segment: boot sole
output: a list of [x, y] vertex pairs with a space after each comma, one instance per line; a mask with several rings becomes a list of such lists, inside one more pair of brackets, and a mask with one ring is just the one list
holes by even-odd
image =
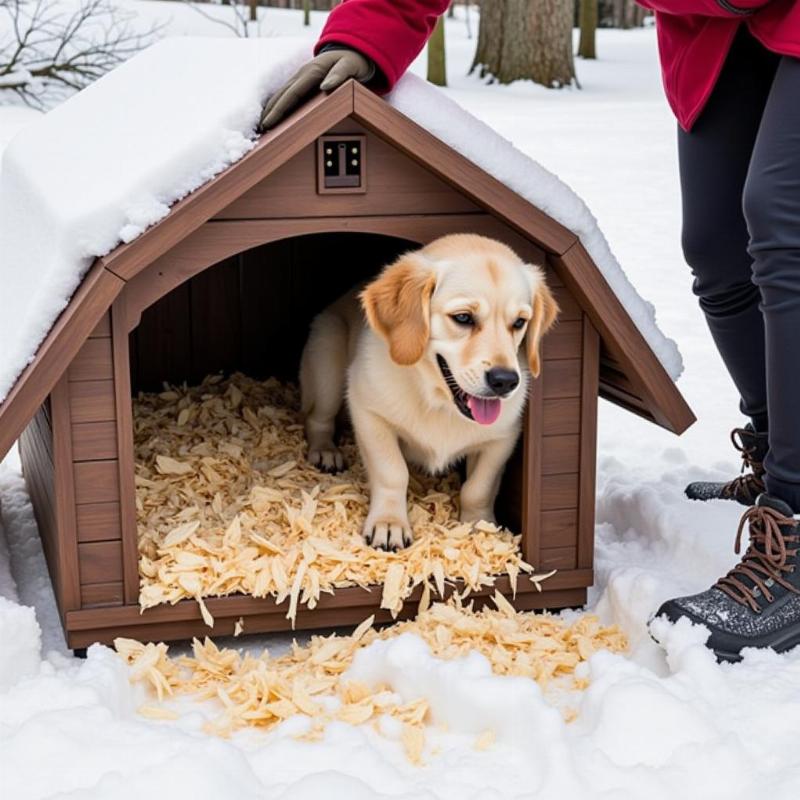
[[734, 502], [739, 504], [744, 507], [751, 507], [755, 502], [755, 500], [751, 501], [747, 501], [734, 497], [696, 497], [691, 495], [688, 491], [684, 490], [684, 494], [688, 500], [696, 502], [708, 502], [716, 500], [720, 500], [728, 502]]
[[[785, 633], [778, 641], [762, 644], [745, 645], [742, 649], [745, 647], [754, 647], [757, 649], [771, 649], [779, 654], [787, 652], [800, 644], [800, 621], [785, 632]], [[737, 663], [742, 661], [743, 657], [740, 652], [731, 652], [714, 648], [709, 648], [714, 654], [718, 662], [731, 663]], [[648, 620], [648, 633], [650, 637], [659, 647], [663, 647], [662, 643], [652, 634]]]

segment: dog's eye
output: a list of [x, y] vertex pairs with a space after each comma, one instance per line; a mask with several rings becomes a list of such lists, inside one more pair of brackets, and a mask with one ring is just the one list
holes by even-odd
[[519, 330], [523, 328], [527, 322], [526, 318], [518, 317], [514, 322], [511, 327], [515, 330]]
[[451, 315], [451, 317], [457, 324], [465, 326], [472, 326], [476, 323], [472, 314], [464, 312], [465, 313], [460, 313]]

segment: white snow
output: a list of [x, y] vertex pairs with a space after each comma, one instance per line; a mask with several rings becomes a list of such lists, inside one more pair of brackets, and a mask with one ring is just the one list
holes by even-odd
[[[242, 157], [253, 146], [253, 132], [264, 100], [310, 55], [311, 39], [284, 37], [249, 39], [175, 37], [157, 43], [25, 128], [6, 149], [0, 169], [0, 281], [4, 287], [0, 331], [0, 403], [5, 397], [81, 281], [95, 257], [107, 254], [120, 242], [129, 242], [167, 215], [170, 206]], [[623, 272], [586, 205], [564, 183], [424, 81], [410, 75], [402, 79], [388, 101], [578, 234], [671, 376], [676, 379], [682, 369], [678, 349], [655, 326], [653, 308], [638, 296]]]
[[[601, 404], [595, 585], [588, 607], [624, 627], [633, 645], [628, 657], [597, 653], [589, 664], [590, 687], [583, 695], [562, 697], [558, 703], [578, 710], [578, 720], [566, 725], [534, 686], [491, 676], [480, 656], [449, 664], [432, 659], [420, 641], [409, 636], [362, 652], [352, 670], [389, 682], [405, 698], [423, 692], [448, 730], [432, 728], [423, 768], [409, 766], [389, 724], [380, 736], [367, 727], [331, 726], [322, 741], [311, 744], [294, 740], [304, 721], [293, 719], [271, 734], [247, 730], [225, 741], [204, 736], [200, 726], [214, 712], [205, 704], [185, 700], [186, 715], [176, 722], [153, 722], [135, 715], [143, 696], [128, 684], [123, 666], [105, 647], [91, 648], [86, 663], [66, 657], [34, 521], [14, 453], [0, 467], [0, 506], [9, 559], [0, 534], [0, 594], [12, 603], [35, 608], [35, 620], [24, 610], [0, 616], [0, 665], [8, 643], [21, 641], [29, 662], [23, 669], [0, 667], [14, 685], [0, 693], [0, 796], [21, 800], [45, 798], [104, 800], [178, 795], [204, 800], [232, 797], [264, 800], [320, 798], [428, 800], [716, 800], [794, 800], [800, 791], [800, 653], [749, 652], [743, 664], [721, 667], [702, 645], [704, 630], [685, 625], [658, 631], [668, 648], [666, 657], [647, 635], [645, 621], [665, 598], [706, 588], [736, 561], [731, 547], [741, 509], [727, 503], [694, 504], [681, 491], [687, 480], [729, 478], [738, 468], [726, 436], [739, 421], [736, 398], [690, 291], [691, 276], [681, 257], [679, 207], [673, 120], [662, 97], [653, 31], [600, 31], [598, 63], [577, 63], [584, 90], [551, 92], [531, 86], [488, 87], [465, 75], [474, 49], [458, 19], [448, 27], [449, 94], [586, 197], [635, 286], [658, 301], [660, 325], [677, 340], [687, 359], [681, 387], [701, 421], [679, 439], [606, 403]], [[284, 637], [246, 637], [235, 645], [278, 652], [287, 643]], [[277, 31], [300, 29], [300, 13], [267, 11]], [[472, 747], [483, 725], [495, 727], [498, 741], [484, 752]], [[180, 4], [146, 3], [147, 15], [171, 5], [190, 33], [188, 9]], [[33, 649], [41, 627], [41, 656]]]

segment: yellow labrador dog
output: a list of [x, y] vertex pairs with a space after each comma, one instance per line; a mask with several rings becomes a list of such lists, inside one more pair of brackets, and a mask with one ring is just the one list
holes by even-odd
[[407, 511], [408, 460], [436, 474], [466, 456], [467, 476], [460, 493], [461, 520], [494, 520], [493, 508], [502, 472], [518, 438], [529, 378], [540, 373], [540, 339], [555, 321], [558, 309], [539, 268], [524, 263], [508, 246], [478, 235], [461, 234], [442, 237], [422, 249], [405, 254], [359, 292], [355, 289], [314, 318], [301, 361], [300, 379], [309, 461], [325, 472], [343, 469], [343, 457], [334, 442], [335, 420], [346, 395], [357, 442], [369, 476], [371, 499], [363, 534], [367, 543], [382, 549], [399, 549], [413, 542]]

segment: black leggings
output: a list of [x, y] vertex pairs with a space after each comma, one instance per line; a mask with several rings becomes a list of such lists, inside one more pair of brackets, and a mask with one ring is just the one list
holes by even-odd
[[800, 60], [769, 53], [742, 25], [709, 102], [690, 133], [679, 130], [679, 154], [683, 207], [683, 250], [695, 278], [693, 286], [716, 345], [741, 396], [741, 411], [750, 417], [758, 430], [769, 431], [769, 452], [765, 463], [767, 490], [800, 511]]

